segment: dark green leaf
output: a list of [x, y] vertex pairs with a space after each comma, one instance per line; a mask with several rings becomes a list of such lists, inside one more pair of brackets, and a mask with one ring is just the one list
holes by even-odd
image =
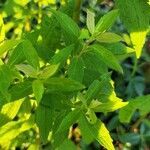
[[45, 86], [48, 88], [49, 92], [73, 92], [78, 91], [84, 89], [84, 86], [81, 84], [73, 80], [65, 78], [50, 78], [45, 81]]
[[119, 113], [119, 118], [121, 122], [126, 122], [126, 123], [130, 122], [131, 118], [137, 108], [140, 112], [140, 113], [142, 116], [150, 112], [150, 106], [149, 108], [150, 104], [150, 95], [145, 95], [147, 96], [141, 96], [134, 99], [130, 99], [129, 102], [129, 104], [122, 109], [121, 110]]
[[28, 80], [23, 81], [25, 82], [21, 82], [14, 85], [9, 89], [9, 93], [11, 94], [11, 99], [12, 101], [20, 99], [25, 97], [31, 94], [32, 94], [32, 81]]
[[96, 54], [97, 54], [97, 58], [98, 56], [101, 60], [102, 59], [103, 62], [109, 67], [113, 69], [122, 73], [123, 73], [123, 71], [118, 61], [112, 53], [108, 50], [102, 46], [97, 44], [93, 45], [90, 47], [92, 48], [91, 51]]
[[71, 46], [68, 46], [64, 48], [57, 53], [53, 56], [50, 62], [52, 64], [58, 64], [63, 65], [73, 50], [74, 49], [74, 45], [69, 45]]
[[70, 17], [63, 13], [59, 11], [57, 11], [51, 10], [54, 15], [60, 24], [60, 25], [62, 28], [64, 33], [64, 37], [65, 37], [68, 44], [74, 43], [78, 38], [80, 33], [79, 27], [77, 25]]
[[72, 123], [76, 123], [77, 119], [80, 117], [80, 113], [81, 113], [80, 109], [76, 109], [74, 110], [70, 112], [69, 112], [67, 116], [65, 116], [60, 125], [57, 131], [58, 133], [61, 132], [68, 130], [69, 130], [70, 126], [74, 124]]
[[83, 78], [84, 74], [84, 64], [82, 58], [78, 57], [74, 57], [71, 61], [70, 66], [69, 64], [68, 74], [69, 78], [80, 82], [82, 83]]
[[52, 110], [48, 107], [42, 106], [44, 105], [39, 105], [39, 107], [37, 109], [35, 116], [35, 120], [38, 126], [40, 134], [41, 141], [45, 143], [47, 142], [47, 140], [48, 136], [53, 124], [54, 118], [54, 111]]
[[0, 66], [0, 92], [5, 92], [3, 93], [7, 92], [8, 88], [9, 87], [12, 80], [12, 73], [9, 67], [5, 65], [1, 65], [3, 66]]

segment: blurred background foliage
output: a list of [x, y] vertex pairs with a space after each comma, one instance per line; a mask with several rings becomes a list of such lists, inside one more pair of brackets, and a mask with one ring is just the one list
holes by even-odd
[[[57, 9], [63, 9], [63, 11], [72, 17], [79, 25], [83, 31], [86, 24], [86, 12], [87, 8], [94, 12], [97, 20], [103, 15], [116, 6], [114, 0], [83, 0], [80, 9], [74, 4], [78, 1], [80, 4], [80, 0], [73, 1], [71, 0], [0, 0], [0, 15], [3, 19], [4, 23], [4, 27], [6, 35], [5, 38], [10, 39], [19, 39], [24, 36], [24, 33], [29, 33], [33, 30], [39, 30], [44, 19], [49, 12], [48, 10], [53, 7]], [[115, 86], [116, 92], [118, 96], [124, 99], [129, 99], [147, 94], [150, 94], [150, 32], [149, 32], [143, 51], [141, 58], [135, 63], [135, 57], [129, 57], [121, 62], [124, 71], [124, 75], [121, 75], [113, 71], [112, 78], [115, 82]], [[119, 122], [118, 116], [118, 112], [111, 113], [106, 116], [101, 114], [97, 114], [102, 120], [106, 125], [111, 133], [114, 140], [115, 138], [114, 144], [118, 150], [131, 150], [129, 149], [136, 150], [138, 149], [143, 150], [150, 150], [150, 114], [140, 117], [138, 111], [136, 111], [130, 123], [131, 124], [123, 124]], [[34, 130], [29, 130], [24, 134], [20, 134], [18, 138], [13, 142], [12, 149], [13, 150], [13, 147], [17, 147], [17, 149], [26, 149], [30, 150], [34, 149], [38, 149], [35, 140], [37, 135]], [[81, 140], [79, 128], [75, 126], [72, 132], [72, 141], [78, 145], [80, 143], [83, 150], [96, 150], [100, 149], [99, 144], [95, 142], [89, 145], [87, 145]], [[114, 25], [110, 30], [123, 36], [126, 44], [130, 46], [131, 44], [130, 37], [122, 23], [119, 18]], [[47, 148], [43, 146], [43, 150]], [[85, 34], [87, 32], [82, 32]]]

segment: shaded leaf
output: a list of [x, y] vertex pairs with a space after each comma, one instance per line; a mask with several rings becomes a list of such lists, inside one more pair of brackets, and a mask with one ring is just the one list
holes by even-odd
[[68, 44], [74, 43], [78, 38], [80, 33], [79, 27], [78, 26], [70, 17], [63, 13], [59, 11], [55, 11], [51, 9], [52, 12], [60, 24], [61, 28], [62, 27], [64, 34], [66, 40]]
[[49, 108], [50, 107], [46, 107], [43, 105], [39, 105], [36, 111], [35, 116], [35, 121], [39, 129], [41, 141], [45, 143], [47, 142], [47, 140], [50, 130], [51, 130], [54, 118], [54, 111]]
[[134, 99], [127, 100], [129, 101], [128, 105], [121, 109], [119, 113], [119, 118], [121, 122], [124, 122], [129, 123], [131, 119], [131, 118], [136, 110], [138, 109], [140, 111], [140, 115], [142, 116], [150, 112], [150, 95], [146, 95], [144, 96], [140, 96]]
[[73, 57], [73, 59], [72, 59], [68, 69], [68, 77], [71, 79], [78, 81], [82, 83], [83, 78], [84, 74], [84, 64], [82, 58], [78, 57]]
[[69, 112], [67, 116], [66, 115], [59, 126], [58, 130], [57, 131], [58, 133], [61, 132], [68, 130], [69, 130], [70, 126], [74, 124], [72, 123], [75, 123], [80, 116], [81, 111], [79, 110], [81, 109], [76, 109], [74, 110]]
[[32, 94], [32, 81], [28, 80], [23, 81], [25, 82], [21, 82], [14, 85], [9, 89], [9, 93], [11, 94], [11, 101], [17, 100], [25, 97], [31, 94]]
[[74, 49], [74, 45], [69, 45], [71, 46], [68, 46], [64, 48], [57, 53], [53, 56], [50, 62], [52, 64], [58, 64], [63, 65], [73, 50]]
[[45, 85], [48, 89], [49, 92], [73, 92], [78, 91], [84, 89], [84, 86], [78, 82], [70, 79], [64, 78], [50, 78], [45, 81]]
[[113, 69], [122, 73], [123, 73], [123, 71], [118, 61], [112, 53], [108, 50], [102, 46], [97, 44], [91, 46], [92, 50], [91, 51], [96, 54], [97, 54], [97, 58], [98, 57], [109, 67]]

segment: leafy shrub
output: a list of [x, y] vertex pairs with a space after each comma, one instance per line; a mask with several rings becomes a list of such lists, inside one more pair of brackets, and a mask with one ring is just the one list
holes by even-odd
[[[96, 140], [103, 147], [109, 150], [114, 150], [115, 146], [112, 139], [125, 143], [129, 142], [134, 145], [140, 141], [140, 136], [137, 132], [131, 133], [122, 132], [116, 136], [109, 132], [116, 128], [119, 121], [123, 123], [129, 123], [138, 108], [140, 118], [131, 129], [136, 129], [143, 119], [148, 125], [147, 115], [150, 111], [150, 96], [141, 94], [137, 97], [131, 99], [123, 100], [124, 95], [118, 97], [115, 91], [115, 85], [112, 78], [114, 72], [119, 76], [127, 76], [121, 65], [127, 58], [133, 58], [135, 65], [131, 76], [135, 76], [138, 58], [141, 56], [142, 51], [149, 29], [150, 7], [146, 0], [141, 1], [137, 0], [130, 1], [116, 0], [115, 3], [117, 7], [103, 15], [99, 19], [91, 9], [86, 9], [86, 26], [82, 28], [79, 24], [80, 8], [82, 4], [80, 0], [63, 1], [60, 7], [52, 1], [24, 1], [20, 3], [16, 0], [7, 0], [2, 6], [3, 15], [0, 19], [0, 105], [1, 109], [0, 116], [0, 143], [1, 149], [8, 149], [19, 146], [23, 148], [34, 149], [76, 149], [76, 146], [83, 148], [82, 143], [75, 139], [71, 141], [73, 137], [77, 138], [80, 133], [85, 146]], [[120, 18], [126, 30], [130, 36], [122, 36], [121, 31], [114, 33], [115, 23]], [[115, 114], [108, 124], [102, 122], [111, 114]], [[14, 18], [9, 22], [12, 13], [15, 13]], [[144, 134], [144, 138], [148, 140], [149, 134]], [[31, 23], [36, 18], [37, 23]], [[79, 133], [73, 133], [79, 128]], [[12, 27], [13, 31], [9, 31]]]

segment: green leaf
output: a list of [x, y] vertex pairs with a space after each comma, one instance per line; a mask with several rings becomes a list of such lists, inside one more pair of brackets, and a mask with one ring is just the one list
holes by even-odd
[[102, 60], [102, 59], [96, 56], [98, 55], [92, 52], [93, 51], [89, 51], [85, 53], [82, 55], [82, 56], [84, 63], [85, 67], [89, 69], [90, 70], [92, 70], [98, 72], [99, 74], [103, 74], [107, 72], [108, 70], [107, 66], [105, 64]]
[[118, 136], [120, 141], [124, 143], [127, 143], [128, 142], [132, 144], [133, 145], [134, 145], [139, 143], [141, 139], [140, 134], [136, 133], [125, 133], [123, 134]]
[[96, 140], [104, 147], [109, 150], [113, 150], [115, 149], [112, 142], [113, 141], [111, 137], [109, 132], [105, 126], [104, 123], [103, 123], [99, 120], [97, 120], [96, 124], [92, 126], [93, 125], [89, 125], [91, 126], [90, 128], [92, 133], [93, 131], [93, 135]]
[[76, 150], [76, 146], [75, 145], [72, 141], [67, 139], [68, 140], [66, 140], [61, 144], [62, 145], [58, 147], [57, 150]]
[[[90, 124], [85, 117], [84, 115], [81, 119], [83, 119], [84, 116], [85, 120], [84, 118], [85, 124], [85, 128], [84, 130], [82, 126], [81, 130], [82, 129], [81, 131], [83, 134], [84, 132], [86, 137], [86, 134], [88, 135], [88, 141], [92, 140], [92, 137], [97, 140], [100, 144], [108, 150], [115, 150], [114, 145], [113, 147], [112, 139], [109, 133], [109, 132], [105, 126], [104, 123], [103, 124], [100, 120], [96, 120], [98, 121], [94, 124]], [[89, 136], [91, 135], [91, 139]], [[88, 134], [86, 133], [88, 132], [89, 132]], [[85, 130], [86, 128], [86, 132]], [[90, 135], [89, 134], [90, 133]]]
[[5, 40], [4, 42], [0, 43], [0, 57], [6, 52], [12, 49], [16, 46], [22, 41], [20, 40]]
[[101, 84], [100, 81], [96, 80], [93, 81], [93, 82], [89, 87], [85, 95], [85, 98], [87, 102], [87, 104], [91, 104], [89, 103], [96, 97], [99, 92], [101, 88]]
[[9, 119], [13, 119], [17, 114], [24, 100], [22, 99], [12, 102], [8, 103], [4, 105], [3, 106], [1, 110], [1, 114], [6, 115]]
[[49, 92], [73, 92], [78, 91], [84, 89], [84, 86], [78, 82], [70, 79], [64, 78], [50, 78], [45, 81], [45, 85], [48, 89]]
[[11, 101], [17, 100], [25, 97], [31, 94], [32, 94], [32, 81], [28, 80], [24, 80], [26, 81], [15, 84], [9, 89], [9, 93], [11, 94]]
[[81, 113], [79, 120], [79, 128], [80, 128], [83, 139], [87, 144], [90, 144], [93, 140], [94, 142], [94, 138], [95, 137], [91, 136], [91, 132], [89, 127], [89, 123], [85, 116], [82, 114]]
[[15, 65], [15, 66], [18, 70], [22, 72], [26, 75], [33, 78], [37, 78], [37, 74], [38, 74], [37, 70], [34, 69], [36, 68], [31, 67], [33, 66], [22, 64], [18, 64], [20, 65]]
[[[34, 67], [36, 69], [40, 68], [39, 67], [39, 62], [38, 55], [35, 49], [29, 40], [23, 40], [14, 50], [12, 53], [12, 56], [11, 54], [9, 61], [8, 59], [8, 64], [11, 65], [13, 65], [18, 64], [22, 62], [26, 59], [30, 65]], [[14, 44], [13, 42], [12, 46]]]
[[73, 107], [73, 105], [71, 101], [70, 102], [70, 97], [69, 99], [66, 95], [59, 92], [57, 93], [46, 93], [46, 91], [43, 95], [42, 99], [41, 100], [41, 104], [43, 104], [45, 106], [49, 107], [49, 108], [54, 110], [58, 110], [71, 109], [69, 108]]
[[98, 57], [109, 67], [115, 70], [121, 72], [119, 73], [123, 73], [123, 71], [118, 61], [113, 54], [114, 53], [112, 53], [108, 50], [102, 46], [97, 44], [95, 44], [90, 47], [92, 52], [98, 55], [96, 56]]
[[30, 118], [29, 120], [23, 121], [12, 121], [8, 123], [0, 128], [0, 145], [2, 149], [4, 149], [10, 144], [10, 140], [11, 141], [17, 137], [17, 136], [26, 131], [30, 130], [33, 126], [34, 124], [32, 120]]
[[125, 44], [119, 43], [112, 43], [110, 44], [104, 44], [104, 47], [109, 50], [114, 54], [116, 58], [120, 60], [124, 60], [126, 58], [130, 56], [133, 56], [135, 54], [135, 50], [129, 47], [124, 45]]
[[54, 75], [58, 69], [59, 65], [59, 64], [55, 65], [50, 65], [46, 66], [42, 71], [41, 70], [38, 77], [41, 79], [46, 79]]
[[66, 61], [69, 56], [73, 50], [74, 49], [74, 45], [69, 45], [71, 46], [68, 46], [64, 48], [57, 53], [53, 56], [50, 62], [52, 64], [58, 64], [63, 65]]
[[95, 29], [95, 14], [91, 11], [88, 9], [87, 10], [87, 16], [86, 23], [87, 27], [91, 34], [93, 34]]
[[40, 68], [39, 67], [39, 60], [38, 55], [35, 49], [31, 43], [30, 41], [26, 40], [25, 39], [22, 43], [22, 51], [25, 57], [29, 64], [35, 68], [36, 69]]
[[0, 126], [1, 126], [7, 123], [7, 122], [12, 120], [13, 119], [14, 119], [18, 112], [23, 102], [23, 99], [19, 100], [5, 104], [4, 106], [3, 104], [0, 114], [1, 117], [0, 122]]
[[94, 34], [95, 35], [105, 32], [107, 30], [112, 26], [116, 19], [118, 15], [118, 10], [113, 10], [111, 11], [106, 14], [100, 19], [96, 25], [95, 31]]
[[[53, 15], [51, 16], [47, 15], [43, 15], [42, 17], [40, 29], [39, 32], [40, 30], [40, 36], [42, 36], [42, 40], [41, 38], [40, 43], [38, 40], [36, 45], [35, 43], [34, 46], [35, 47], [37, 51], [39, 56], [44, 60], [47, 62], [49, 62], [51, 58], [54, 54], [55, 50], [60, 48], [61, 44], [60, 39], [61, 41], [62, 34], [62, 30], [57, 20]], [[34, 40], [36, 39], [34, 38], [33, 38]], [[33, 42], [32, 43], [33, 45]]]
[[[149, 26], [149, 15], [150, 7], [147, 2], [146, 0], [141, 0], [143, 1], [137, 0], [131, 0], [133, 1], [128, 0], [124, 1], [125, 0], [116, 0], [119, 9], [120, 15], [120, 16], [122, 20], [130, 34], [131, 40], [136, 51], [136, 55], [138, 59], [139, 58], [141, 54], [142, 49], [145, 42], [146, 36]], [[134, 10], [133, 8], [134, 5]]]
[[3, 66], [0, 66], [0, 92], [4, 93], [4, 95], [6, 91], [7, 93], [8, 87], [9, 87], [12, 80], [12, 73], [9, 67], [5, 65], [1, 65]]
[[74, 124], [72, 123], [76, 123], [77, 119], [80, 117], [80, 113], [81, 113], [80, 109], [76, 109], [74, 110], [69, 112], [67, 116], [65, 116], [60, 125], [57, 131], [57, 133], [59, 133], [63, 132], [67, 130], [69, 130], [70, 126]]
[[34, 95], [38, 103], [39, 103], [42, 98], [44, 91], [44, 87], [43, 83], [39, 80], [34, 80], [32, 84], [32, 87]]
[[68, 69], [68, 77], [71, 79], [78, 81], [82, 83], [83, 78], [84, 74], [84, 64], [82, 58], [78, 57], [73, 57], [73, 59], [72, 59]]
[[99, 106], [97, 103], [97, 106], [93, 108], [94, 112], [102, 112], [106, 113], [107, 112], [111, 112], [121, 108], [127, 105], [129, 103], [125, 102], [122, 102], [122, 100], [116, 97], [113, 101], [108, 102], [104, 103], [99, 102]]
[[22, 63], [25, 59], [25, 57], [22, 50], [23, 49], [22, 44], [23, 43], [19, 43], [14, 49], [11, 54], [8, 60], [8, 65], [13, 66], [13, 65]]
[[3, 19], [1, 14], [0, 17], [0, 42], [2, 42], [5, 38], [5, 29]]
[[53, 13], [57, 20], [60, 24], [60, 25], [63, 30], [65, 38], [68, 44], [74, 43], [78, 38], [80, 33], [79, 27], [78, 26], [70, 17], [63, 13], [59, 11], [56, 11], [51, 9], [52, 13]]
[[123, 38], [121, 36], [114, 33], [108, 32], [104, 32], [106, 33], [101, 33], [96, 39], [98, 42], [103, 43], [114, 43], [118, 42], [123, 41]]
[[92, 109], [88, 108], [87, 113], [86, 111], [86, 116], [90, 124], [95, 124], [96, 123], [98, 118], [97, 117], [95, 113]]
[[37, 125], [39, 129], [41, 141], [45, 143], [47, 142], [47, 140], [48, 136], [53, 124], [54, 118], [54, 111], [47, 107], [44, 107], [46, 106], [40, 104], [37, 109], [35, 115], [35, 120]]
[[129, 123], [131, 119], [131, 118], [136, 110], [138, 109], [140, 113], [141, 116], [145, 115], [150, 112], [150, 95], [144, 95], [146, 96], [141, 96], [134, 99], [127, 100], [129, 101], [128, 105], [121, 109], [119, 113], [119, 118], [121, 122]]
[[55, 132], [58, 130], [59, 126], [64, 118], [68, 113], [68, 111], [64, 110], [63, 110], [58, 113], [57, 114], [55, 118], [53, 127], [52, 132], [53, 130], [52, 139], [52, 143], [53, 149], [55, 149], [60, 146], [61, 146], [64, 141], [68, 139], [68, 128], [66, 131], [59, 133], [61, 132]]

